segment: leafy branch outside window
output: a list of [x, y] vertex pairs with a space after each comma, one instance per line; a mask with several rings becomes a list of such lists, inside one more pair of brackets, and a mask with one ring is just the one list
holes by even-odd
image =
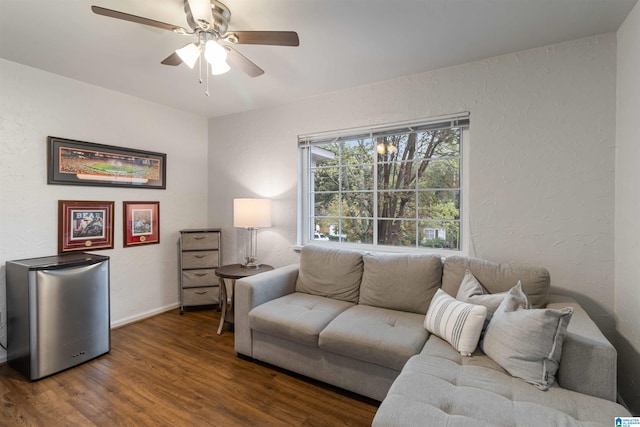
[[460, 231], [460, 174], [461, 128], [446, 128], [426, 131], [395, 133], [379, 136], [360, 137], [351, 139], [343, 138], [339, 141], [317, 145], [329, 154], [311, 162], [311, 186], [310, 193], [313, 208], [312, 221], [315, 230], [323, 233], [333, 240], [356, 243], [416, 247], [434, 247], [452, 249], [459, 249]]

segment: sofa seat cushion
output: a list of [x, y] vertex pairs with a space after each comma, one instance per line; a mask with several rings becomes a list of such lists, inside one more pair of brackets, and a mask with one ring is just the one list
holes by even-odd
[[339, 314], [353, 305], [352, 303], [304, 293], [295, 292], [270, 301], [256, 307], [249, 312], [249, 325], [251, 329], [266, 333], [313, 347], [317, 347], [320, 332]]
[[428, 338], [428, 332], [423, 328], [424, 315], [362, 305], [357, 305], [341, 313], [320, 333], [319, 346], [323, 350], [380, 365], [400, 371], [408, 359], [420, 351]]
[[628, 412], [621, 406], [610, 401], [566, 390], [555, 386], [546, 391], [539, 390], [534, 386], [511, 376], [478, 350], [473, 357], [463, 357], [444, 341], [432, 334], [421, 354], [410, 359], [392, 386], [374, 418], [373, 426], [405, 426], [428, 425], [465, 426], [611, 426], [615, 416], [628, 416]]

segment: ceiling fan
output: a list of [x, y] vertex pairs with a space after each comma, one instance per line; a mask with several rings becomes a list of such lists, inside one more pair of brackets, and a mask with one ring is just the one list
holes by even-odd
[[224, 73], [229, 70], [231, 66], [239, 68], [250, 77], [256, 77], [265, 73], [262, 69], [235, 49], [230, 45], [245, 44], [287, 46], [299, 46], [298, 33], [291, 31], [228, 31], [228, 26], [231, 16], [230, 10], [222, 3], [216, 0], [184, 0], [184, 9], [190, 30], [174, 25], [97, 6], [91, 6], [93, 12], [100, 15], [146, 25], [170, 31], [182, 35], [195, 35], [198, 40], [182, 47], [160, 62], [165, 65], [177, 66], [184, 63], [192, 69], [198, 60], [204, 58], [211, 73], [215, 75]]

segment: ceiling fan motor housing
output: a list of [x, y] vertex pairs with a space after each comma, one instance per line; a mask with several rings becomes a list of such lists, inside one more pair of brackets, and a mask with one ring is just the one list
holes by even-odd
[[221, 2], [214, 0], [210, 0], [211, 15], [207, 14], [206, 20], [203, 16], [198, 16], [192, 11], [188, 0], [184, 0], [184, 8], [188, 24], [196, 33], [201, 31], [204, 32], [214, 34], [216, 39], [221, 38], [227, 31], [231, 15], [229, 8]]
[[213, 20], [213, 27], [211, 30], [217, 33], [220, 38], [226, 33], [228, 29], [228, 25], [231, 18], [231, 14], [229, 9], [222, 3], [215, 0], [211, 0], [211, 5]]

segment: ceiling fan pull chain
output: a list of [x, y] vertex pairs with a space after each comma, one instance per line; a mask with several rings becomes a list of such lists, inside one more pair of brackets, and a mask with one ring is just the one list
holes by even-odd
[[210, 72], [209, 68], [210, 66], [208, 62], [206, 60], [206, 89], [205, 94], [208, 98], [209, 94], [209, 70]]
[[202, 59], [201, 55], [198, 59], [199, 78], [199, 83], [201, 84], [203, 83], [202, 74]]

